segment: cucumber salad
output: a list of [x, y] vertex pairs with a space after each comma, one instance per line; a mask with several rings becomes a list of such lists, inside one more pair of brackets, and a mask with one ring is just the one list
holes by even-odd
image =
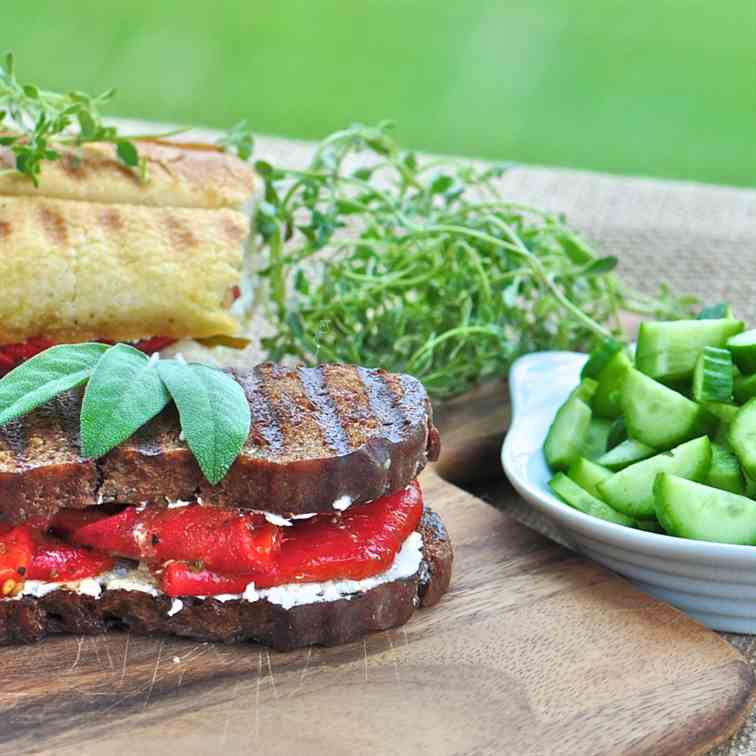
[[607, 340], [592, 353], [582, 370], [581, 380], [557, 412], [543, 445], [546, 460], [555, 475], [548, 485], [567, 504], [584, 513], [620, 525], [681, 537], [729, 544], [756, 545], [756, 330], [747, 330], [744, 322], [735, 318], [727, 304], [704, 309], [696, 320], [642, 323], [634, 353], [619, 341]]

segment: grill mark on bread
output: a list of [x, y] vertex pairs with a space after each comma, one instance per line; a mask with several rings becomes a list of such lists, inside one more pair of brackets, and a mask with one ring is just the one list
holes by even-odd
[[17, 472], [25, 467], [26, 435], [26, 427], [22, 419], [15, 419], [0, 427], [0, 465], [6, 472]]
[[371, 408], [369, 398], [366, 394], [364, 385], [356, 367], [349, 365], [326, 365], [321, 368], [325, 377], [325, 382], [335, 402], [339, 419], [352, 448], [358, 448], [373, 437], [378, 426], [379, 422]]
[[11, 224], [9, 222], [0, 220], [0, 240], [4, 240], [10, 237], [13, 229]]
[[125, 226], [123, 217], [116, 209], [111, 207], [103, 210], [100, 214], [99, 219], [102, 226], [107, 229], [116, 232], [121, 231]]
[[296, 369], [270, 363], [259, 366], [259, 373], [264, 383], [264, 392], [278, 421], [278, 425], [282, 433], [285, 457], [300, 455], [304, 453], [313, 458], [328, 456], [330, 451], [324, 435], [324, 430], [315, 417], [316, 406], [307, 395]]
[[79, 414], [80, 402], [77, 396], [72, 393], [66, 393], [57, 397], [54, 405], [56, 409], [56, 418], [65, 437], [69, 448], [72, 452], [79, 456], [80, 452], [80, 431]]
[[244, 447], [265, 447], [266, 452], [275, 454], [282, 453], [284, 448], [284, 440], [277, 416], [272, 409], [267, 395], [264, 375], [260, 372], [260, 366], [257, 366], [245, 376], [235, 376], [244, 390], [248, 403], [249, 401], [252, 420], [249, 438]]
[[386, 430], [386, 435], [390, 440], [395, 441], [401, 437], [402, 428], [409, 422], [402, 409], [400, 397], [396, 396], [395, 392], [384, 371], [359, 367], [358, 371], [363, 384], [366, 390], [372, 412]]
[[180, 249], [186, 249], [197, 245], [197, 240], [193, 232], [184, 223], [182, 219], [172, 212], [166, 212], [164, 216], [164, 223], [169, 236], [173, 244]]
[[222, 231], [231, 243], [241, 243], [247, 235], [248, 231], [246, 223], [236, 222], [226, 215], [223, 216], [222, 223]]
[[56, 244], [63, 246], [68, 243], [68, 231], [65, 219], [62, 214], [47, 205], [42, 205], [39, 209], [39, 213], [43, 228], [49, 239]]
[[318, 416], [317, 421], [320, 426], [322, 436], [324, 440], [336, 454], [341, 455], [347, 454], [352, 447], [335, 402], [330, 393], [326, 380], [326, 371], [319, 368], [307, 368], [303, 367], [298, 369], [298, 375], [306, 395], [317, 410]]

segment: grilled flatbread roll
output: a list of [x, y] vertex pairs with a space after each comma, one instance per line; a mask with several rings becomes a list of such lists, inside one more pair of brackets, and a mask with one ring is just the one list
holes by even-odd
[[[147, 159], [149, 180], [143, 183], [134, 171], [119, 163], [112, 144], [94, 144], [68, 149], [55, 147], [62, 153], [61, 159], [44, 163], [37, 188], [27, 177], [13, 174], [0, 175], [0, 195], [42, 196], [90, 202], [214, 209], [221, 208], [244, 209], [255, 189], [255, 177], [251, 166], [241, 160], [210, 145], [149, 141], [136, 143], [140, 154]], [[0, 170], [15, 167], [15, 159], [8, 148], [0, 148]]]
[[[31, 197], [0, 196], [0, 346], [40, 337], [60, 342], [99, 339], [127, 341], [158, 336], [170, 338], [201, 337], [236, 333], [239, 325], [228, 309], [233, 301], [233, 288], [239, 284], [242, 264], [242, 243], [250, 230], [247, 216], [227, 208], [208, 210], [60, 200], [40, 195]], [[69, 177], [66, 185], [76, 185]]]

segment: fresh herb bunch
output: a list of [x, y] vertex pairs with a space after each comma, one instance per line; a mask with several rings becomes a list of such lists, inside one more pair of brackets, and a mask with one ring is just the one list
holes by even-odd
[[65, 391], [85, 386], [80, 415], [81, 455], [89, 459], [99, 458], [132, 435], [173, 401], [178, 409], [182, 435], [208, 481], [215, 485], [225, 476], [246, 441], [251, 426], [251, 414], [243, 389], [229, 374], [202, 364], [191, 364], [179, 359], [159, 359], [156, 354], [150, 358], [129, 344], [117, 344], [109, 347], [98, 342], [54, 346], [24, 362], [0, 380], [0, 426], [26, 414]]
[[[4, 172], [22, 174], [29, 177], [37, 186], [44, 162], [60, 159], [60, 146], [79, 146], [87, 143], [104, 142], [113, 144], [119, 161], [137, 172], [142, 181], [147, 181], [147, 162], [139, 153], [136, 141], [155, 140], [186, 133], [187, 129], [177, 129], [161, 133], [123, 136], [115, 126], [104, 124], [99, 108], [109, 103], [116, 91], [112, 89], [96, 96], [76, 91], [63, 94], [44, 90], [32, 84], [22, 84], [17, 81], [13, 55], [8, 53], [0, 70], [0, 146], [7, 146], [15, 156], [15, 168]], [[241, 121], [216, 142], [222, 149], [233, 150], [245, 161], [252, 153], [252, 136], [246, 121]]]
[[599, 258], [559, 217], [503, 199], [496, 183], [507, 167], [480, 167], [452, 160], [420, 161], [414, 153], [402, 151], [390, 135], [388, 123], [374, 128], [358, 126], [330, 135], [319, 147], [306, 170], [285, 170], [258, 160], [255, 168], [266, 180], [266, 195], [257, 215], [257, 233], [267, 253], [267, 267], [276, 335], [263, 342], [274, 361], [290, 355], [305, 361], [345, 361], [410, 373], [422, 379], [431, 394], [439, 398], [459, 394], [486, 376], [503, 373], [517, 356], [534, 350], [590, 348], [598, 340], [621, 333], [621, 309], [668, 318], [688, 316], [693, 299], [674, 299], [665, 288], [656, 299], [628, 289], [611, 273], [618, 261], [612, 257]]

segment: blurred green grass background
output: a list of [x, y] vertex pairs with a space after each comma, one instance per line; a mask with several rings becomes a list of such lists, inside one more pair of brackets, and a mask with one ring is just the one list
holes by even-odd
[[396, 122], [401, 143], [420, 149], [498, 159], [744, 185], [756, 185], [756, 1], [736, 0], [720, 3], [701, 0], [468, 0], [452, 3], [441, 0], [284, 0], [274, 3], [184, 0], [131, 0], [66, 3], [38, 0], [34, 4], [5, 2], [0, 10], [0, 38], [5, 48], [16, 50], [20, 78], [51, 88], [96, 90], [118, 87], [113, 114], [224, 127], [246, 116], [256, 131], [314, 139], [355, 121], [372, 123], [388, 117]]

